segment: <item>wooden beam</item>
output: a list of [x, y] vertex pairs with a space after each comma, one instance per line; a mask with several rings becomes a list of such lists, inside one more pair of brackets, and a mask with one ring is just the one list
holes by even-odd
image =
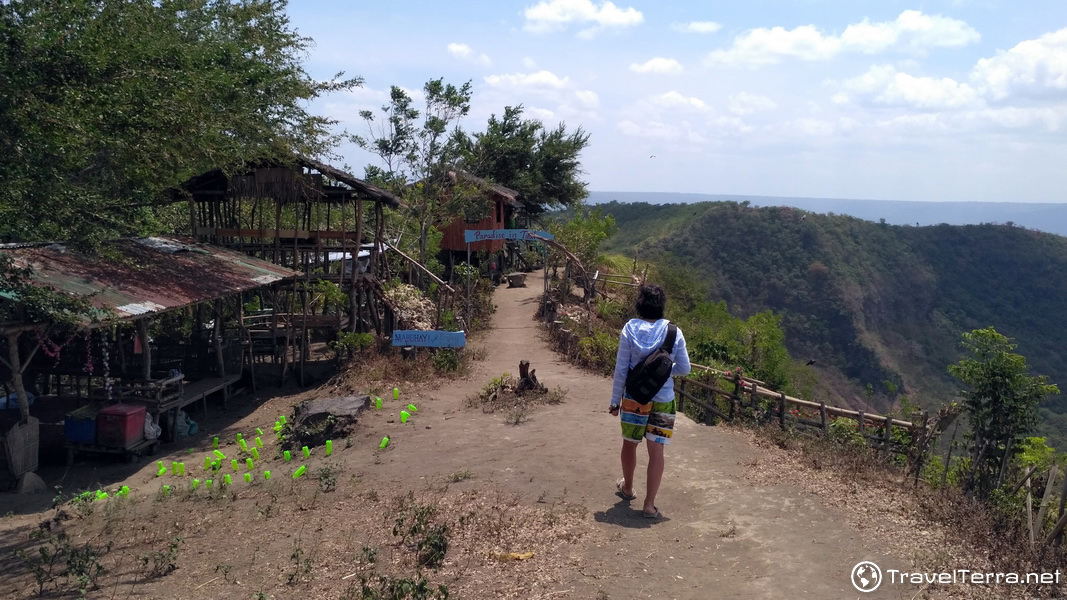
[[452, 294], [456, 293], [454, 289], [430, 271], [420, 263], [393, 246], [389, 245], [385, 247], [395, 252], [411, 264], [429, 276], [432, 280]]

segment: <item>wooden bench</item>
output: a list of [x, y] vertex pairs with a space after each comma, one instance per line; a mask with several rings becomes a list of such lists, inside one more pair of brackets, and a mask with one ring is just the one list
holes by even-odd
[[205, 415], [207, 411], [207, 397], [214, 393], [221, 391], [223, 396], [223, 407], [227, 409], [227, 402], [231, 393], [231, 386], [241, 380], [241, 375], [235, 374], [222, 377], [216, 377], [201, 379], [184, 385], [180, 398], [171, 404], [159, 407], [161, 411], [173, 408], [183, 408], [198, 401], [204, 401], [203, 408]]
[[92, 444], [73, 443], [69, 442], [64, 445], [67, 451], [66, 463], [68, 466], [73, 464], [75, 453], [80, 452], [87, 453], [110, 454], [117, 454], [124, 455], [128, 462], [133, 462], [136, 457], [155, 454], [158, 449], [159, 443], [159, 439], [144, 439], [135, 445], [129, 448], [123, 448], [103, 446]]

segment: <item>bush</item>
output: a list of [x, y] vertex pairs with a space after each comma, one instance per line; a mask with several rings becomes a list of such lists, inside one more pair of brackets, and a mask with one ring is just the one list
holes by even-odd
[[582, 338], [578, 343], [578, 359], [581, 364], [608, 373], [613, 372], [618, 351], [618, 337], [602, 331], [596, 331], [589, 337]]
[[854, 419], [843, 417], [835, 418], [829, 425], [828, 430], [828, 439], [837, 443], [846, 445], [861, 446], [866, 444], [863, 436], [858, 430], [858, 422]]
[[344, 355], [351, 360], [355, 352], [374, 345], [375, 338], [373, 334], [367, 333], [339, 332], [337, 339], [328, 344], [329, 348], [335, 352], [337, 360], [341, 360]]
[[453, 349], [448, 348], [441, 349], [434, 353], [432, 357], [432, 362], [435, 369], [440, 372], [454, 372], [460, 369], [460, 357], [458, 352]]

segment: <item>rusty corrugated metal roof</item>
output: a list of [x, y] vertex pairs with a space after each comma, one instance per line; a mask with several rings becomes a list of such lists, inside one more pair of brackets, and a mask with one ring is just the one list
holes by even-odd
[[[252, 289], [303, 274], [239, 252], [176, 237], [155, 237], [118, 240], [111, 243], [103, 254], [90, 256], [56, 243], [17, 247], [13, 245], [0, 247], [0, 252], [11, 256], [17, 266], [32, 268], [33, 284], [71, 294], [90, 295], [93, 306], [112, 312], [120, 319], [130, 319], [145, 314], [162, 312]], [[120, 259], [105, 258], [109, 251], [117, 253]]]

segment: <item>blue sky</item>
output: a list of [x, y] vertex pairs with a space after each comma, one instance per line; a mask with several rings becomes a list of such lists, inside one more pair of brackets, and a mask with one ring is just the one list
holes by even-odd
[[[1067, 2], [983, 0], [880, 1], [858, 0], [748, 0], [744, 2], [605, 2], [594, 0], [387, 2], [292, 0], [288, 9], [293, 27], [315, 41], [306, 66], [313, 76], [326, 79], [339, 70], [365, 79], [363, 88], [317, 100], [313, 110], [337, 119], [350, 133], [368, 133], [357, 112], [382, 105], [392, 84], [416, 93], [429, 78], [474, 85], [472, 112], [462, 127], [475, 132], [506, 106], [522, 104], [528, 117], [587, 131], [592, 138], [581, 160], [590, 189], [601, 191], [652, 191], [902, 200], [1065, 202], [1067, 192]], [[374, 157], [347, 143], [337, 151], [358, 176]]]

